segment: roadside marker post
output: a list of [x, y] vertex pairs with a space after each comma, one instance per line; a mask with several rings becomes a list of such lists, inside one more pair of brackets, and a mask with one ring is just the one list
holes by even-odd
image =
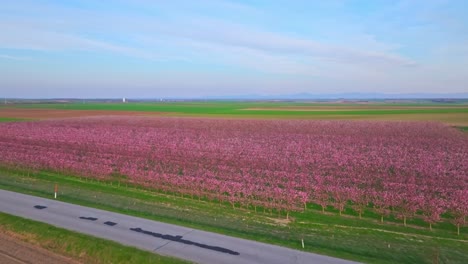
[[59, 185], [55, 184], [54, 191], [54, 199], [57, 199], [57, 196], [58, 186]]
[[304, 241], [305, 240], [301, 239], [302, 245], [303, 250], [304, 248]]

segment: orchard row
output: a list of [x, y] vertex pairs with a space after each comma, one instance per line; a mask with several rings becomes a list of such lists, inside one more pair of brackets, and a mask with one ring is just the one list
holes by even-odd
[[319, 204], [324, 208], [331, 205], [341, 212], [349, 205], [360, 214], [371, 207], [383, 217], [391, 213], [404, 220], [419, 215], [429, 224], [437, 223], [443, 213], [449, 213], [454, 224], [458, 226], [463, 225], [468, 211], [468, 136], [454, 129], [438, 123], [335, 121], [281, 120], [246, 120], [124, 117], [96, 117], [48, 121], [6, 123], [0, 124], [0, 163], [38, 170], [45, 169], [101, 179], [117, 179], [163, 191], [189, 195], [227, 202], [236, 205], [271, 208], [288, 212], [302, 209], [309, 203]]

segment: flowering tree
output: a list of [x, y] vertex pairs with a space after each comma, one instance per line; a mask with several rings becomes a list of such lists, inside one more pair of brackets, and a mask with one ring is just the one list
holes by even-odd
[[457, 228], [457, 233], [459, 236], [460, 232], [460, 226], [464, 225], [466, 222], [466, 218], [468, 214], [468, 192], [467, 188], [462, 190], [458, 190], [454, 192], [450, 195], [449, 210], [449, 211], [452, 215], [452, 222]]
[[362, 214], [367, 208], [371, 199], [371, 194], [367, 188], [360, 188], [358, 187], [354, 186], [348, 189], [350, 199], [352, 202], [352, 208], [359, 214], [359, 218], [362, 218]]
[[425, 221], [430, 224], [429, 225], [430, 230], [432, 230], [432, 224], [434, 224], [440, 221], [441, 219], [441, 214], [446, 211], [446, 203], [448, 202], [444, 201], [441, 197], [425, 197], [424, 201], [423, 202], [421, 210], [422, 212], [424, 221]]

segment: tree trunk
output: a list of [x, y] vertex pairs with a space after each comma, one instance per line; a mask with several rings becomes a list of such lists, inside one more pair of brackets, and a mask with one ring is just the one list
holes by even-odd
[[359, 219], [362, 219], [362, 212], [359, 212]]
[[406, 216], [404, 216], [404, 226], [406, 227], [407, 226], [406, 221]]
[[289, 211], [287, 211], [286, 219], [289, 220]]
[[460, 235], [460, 226], [461, 225], [457, 224], [457, 235]]
[[433, 224], [429, 223], [430, 231], [432, 231], [432, 225]]
[[322, 206], [322, 213], [324, 213], [324, 206]]
[[384, 220], [384, 216], [382, 215], [381, 215], [381, 222], [382, 224]]

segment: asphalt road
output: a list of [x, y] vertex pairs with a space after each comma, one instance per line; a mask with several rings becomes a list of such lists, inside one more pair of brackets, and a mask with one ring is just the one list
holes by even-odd
[[298, 263], [313, 263], [330, 264], [353, 263], [349, 261], [291, 249], [218, 234], [149, 220], [111, 212], [71, 204], [8, 191], [0, 190], [0, 211], [6, 213], [47, 223], [59, 227], [114, 241], [164, 255], [177, 257], [198, 263], [262, 263], [275, 264]]

